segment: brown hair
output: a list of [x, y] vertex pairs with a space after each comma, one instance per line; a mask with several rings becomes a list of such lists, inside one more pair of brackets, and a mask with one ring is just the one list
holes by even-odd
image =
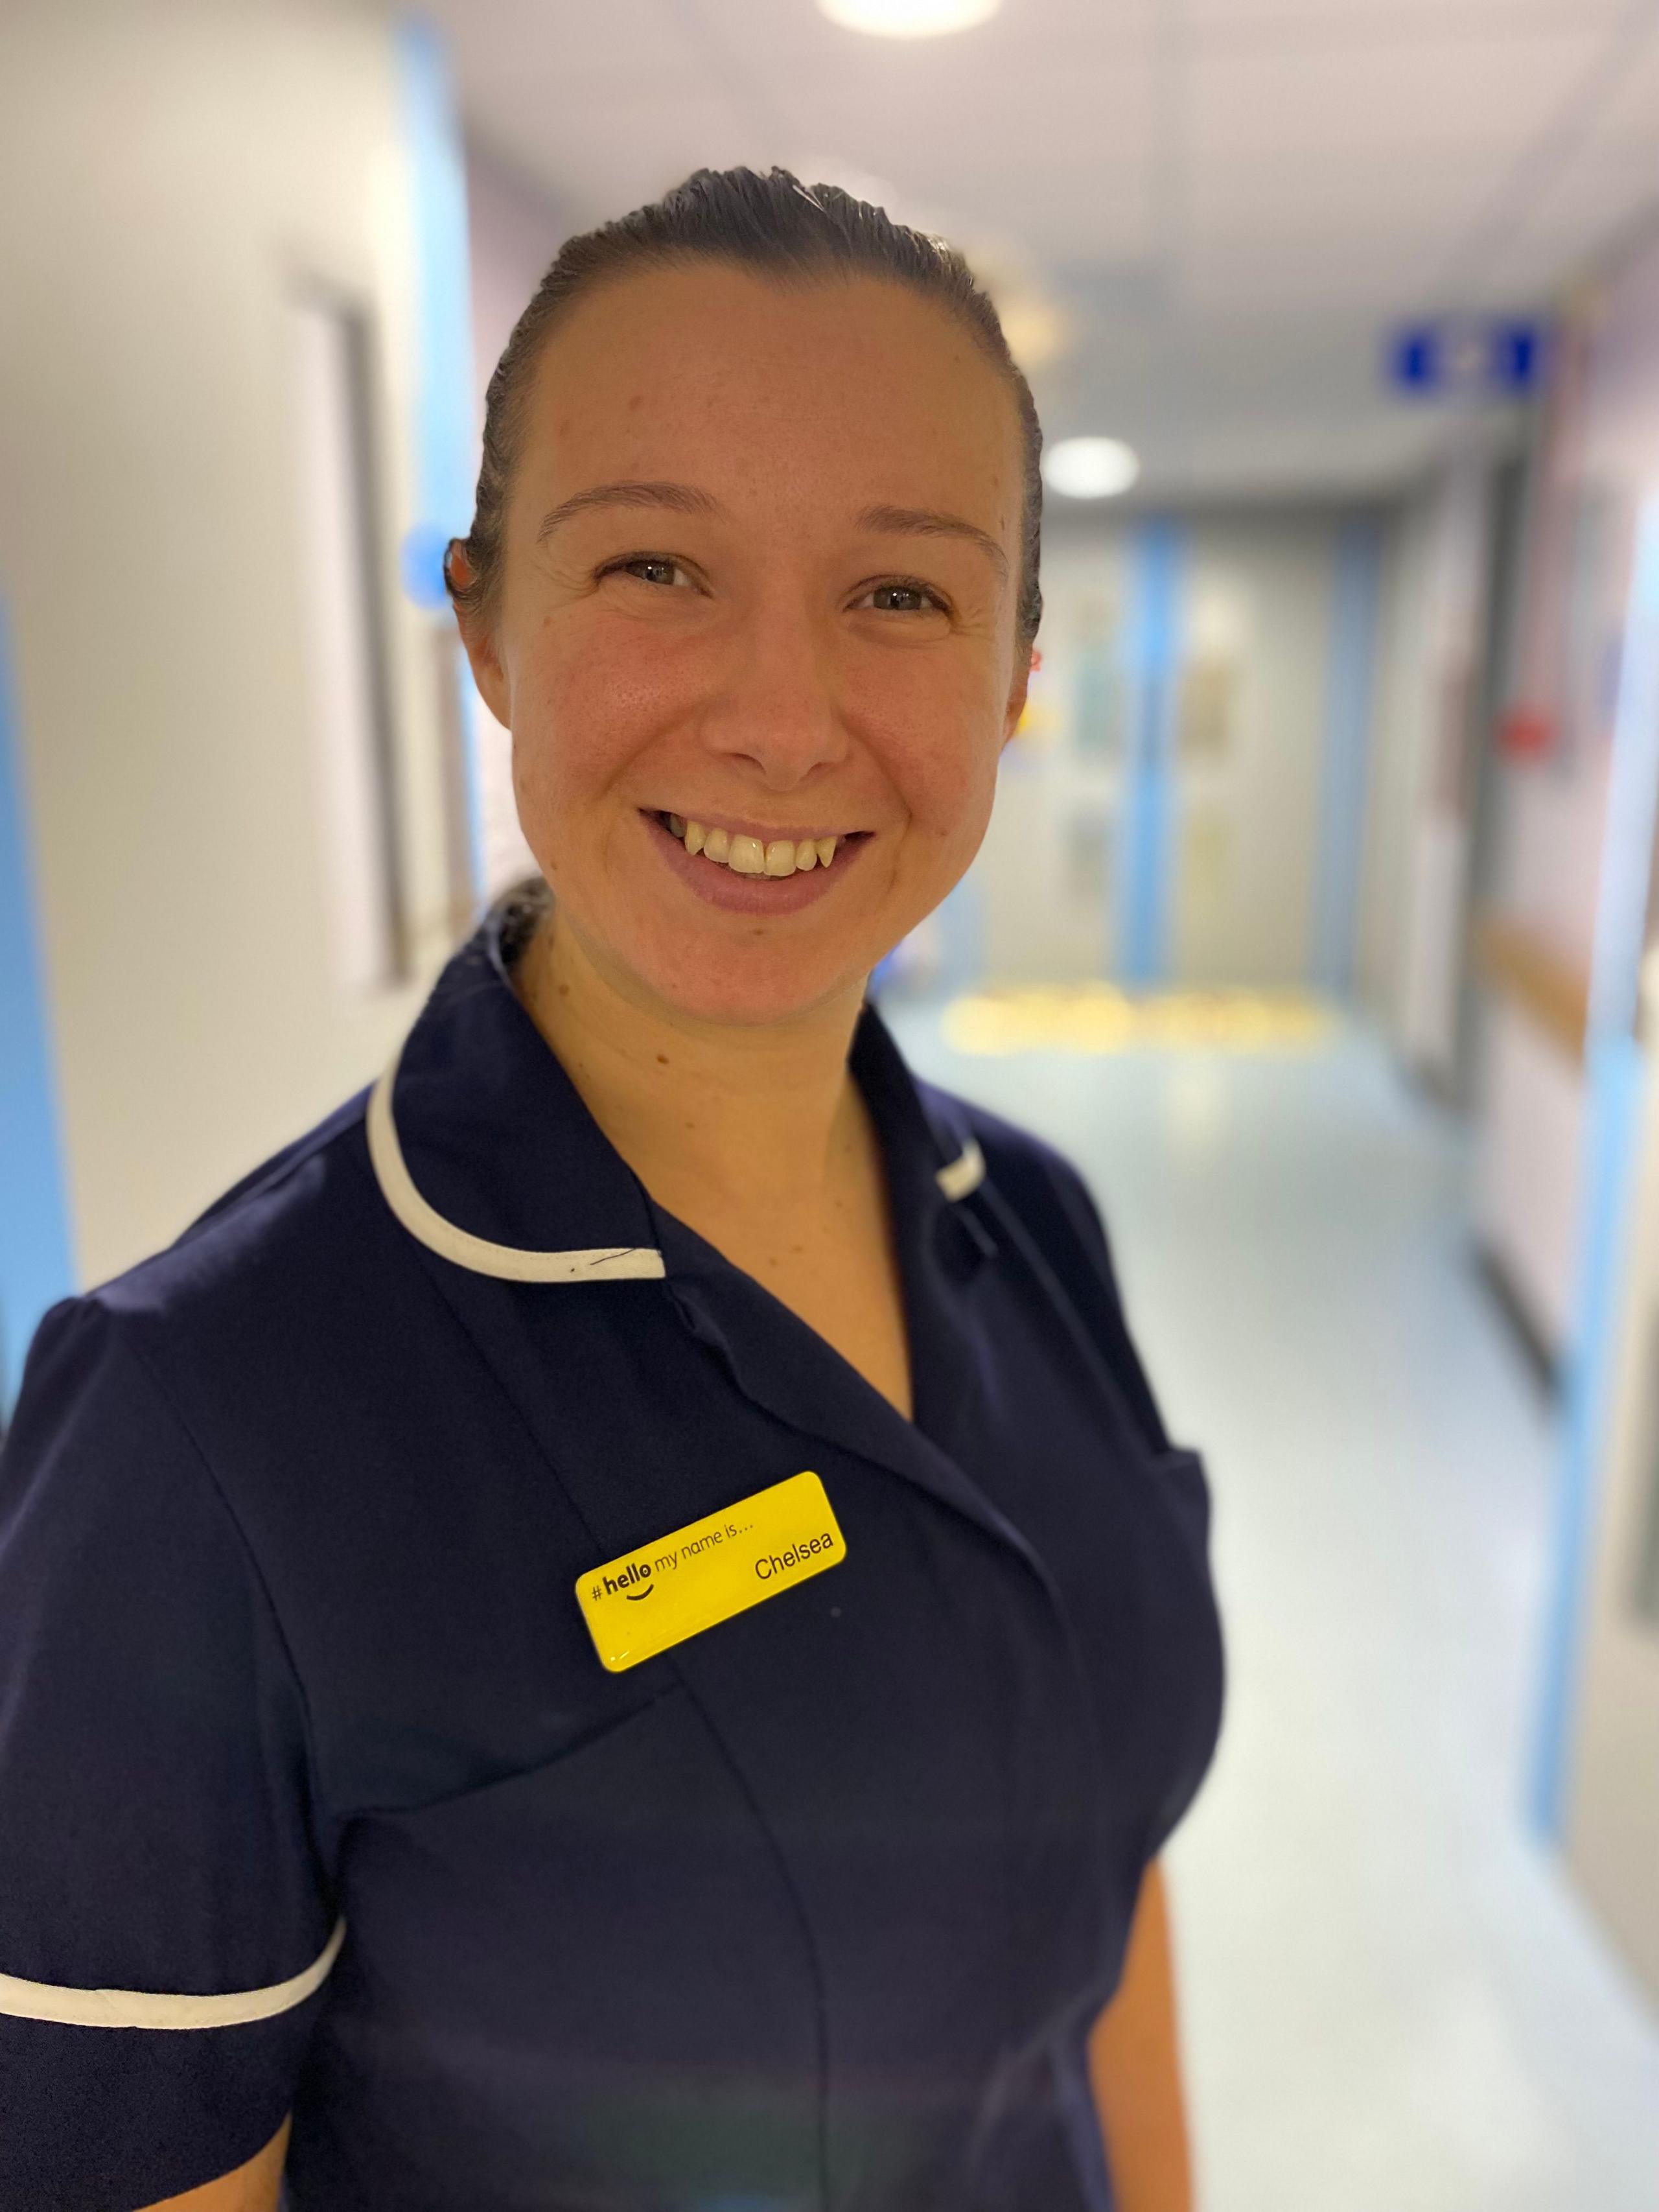
[[1024, 472], [1022, 557], [1017, 612], [1018, 641], [1029, 647], [1040, 624], [1041, 430], [1029, 386], [1010, 350], [994, 307], [960, 253], [944, 241], [893, 222], [884, 210], [830, 185], [806, 186], [781, 167], [766, 175], [739, 168], [698, 171], [659, 200], [564, 243], [521, 316], [489, 380], [473, 521], [466, 538], [450, 541], [464, 551], [473, 574], [464, 586], [454, 584], [446, 553], [445, 578], [457, 610], [471, 616], [488, 612], [499, 592], [503, 519], [529, 389], [543, 343], [556, 321], [575, 301], [608, 278], [640, 268], [707, 260], [726, 263], [783, 280], [868, 274], [939, 303], [966, 327], [1014, 395], [1021, 427]]

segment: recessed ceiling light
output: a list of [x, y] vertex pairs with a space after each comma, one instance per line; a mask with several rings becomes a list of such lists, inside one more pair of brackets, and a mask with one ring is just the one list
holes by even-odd
[[1019, 367], [1029, 375], [1044, 368], [1066, 352], [1072, 339], [1072, 328], [1065, 314], [1053, 301], [1036, 291], [1000, 292], [989, 287], [1006, 340]]
[[924, 38], [968, 29], [987, 20], [998, 11], [1002, 0], [817, 0], [821, 12], [842, 27], [875, 35], [896, 38]]
[[1066, 496], [1082, 500], [1113, 496], [1130, 488], [1139, 474], [1139, 462], [1133, 450], [1121, 441], [1102, 436], [1080, 436], [1060, 441], [1044, 452], [1042, 465], [1042, 479], [1050, 489]]

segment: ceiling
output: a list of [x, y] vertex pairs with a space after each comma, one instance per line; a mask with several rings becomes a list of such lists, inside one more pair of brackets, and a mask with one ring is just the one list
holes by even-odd
[[1659, 0], [1010, 0], [981, 27], [921, 42], [873, 39], [834, 27], [806, 0], [441, 0], [470, 133], [551, 196], [565, 224], [580, 227], [636, 205], [699, 165], [786, 163], [814, 181], [872, 182], [896, 213], [945, 231], [995, 272], [1005, 291], [1052, 310], [1066, 343], [1034, 379], [1048, 436], [1107, 431], [1138, 447], [1152, 497], [1345, 493], [1407, 476], [1447, 433], [1444, 408], [1391, 396], [1379, 371], [1385, 333], [1401, 319], [1441, 311], [1534, 307], [1659, 205]]

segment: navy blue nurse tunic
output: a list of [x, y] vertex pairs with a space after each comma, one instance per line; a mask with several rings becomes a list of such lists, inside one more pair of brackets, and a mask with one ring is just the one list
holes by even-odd
[[[6, 2212], [124, 2212], [238, 2166], [294, 2113], [287, 2200], [303, 2212], [1099, 2212], [1112, 2197], [1085, 2073], [1085, 2035], [1115, 1986], [1141, 1874], [1193, 1797], [1217, 1735], [1221, 1673], [1199, 1461], [1169, 1443], [1124, 1326], [1101, 1226], [1074, 1171], [1030, 1137], [911, 1078], [874, 1012], [863, 1016], [852, 1060], [886, 1161], [916, 1397], [908, 1421], [790, 1311], [650, 1200], [589, 1116], [509, 981], [524, 910], [501, 908], [445, 969], [392, 1074], [243, 1182], [163, 1253], [42, 1322], [0, 1468], [0, 2207]], [[848, 1546], [845, 1561], [620, 1674], [602, 1669], [572, 1593], [582, 1571], [810, 1468], [820, 1475]]]

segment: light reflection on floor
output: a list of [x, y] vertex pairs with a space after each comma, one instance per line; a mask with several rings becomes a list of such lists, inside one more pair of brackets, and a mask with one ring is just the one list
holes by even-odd
[[946, 1042], [940, 1007], [884, 1006], [917, 1070], [1041, 1131], [1083, 1166], [1107, 1212], [1133, 1316], [1174, 1431], [1206, 1448], [1217, 1501], [1216, 1560], [1229, 1626], [1231, 1686], [1224, 1745], [1204, 1796], [1171, 1851], [1205, 2212], [1659, 2212], [1659, 2027], [1558, 1867], [1522, 1825], [1552, 1458], [1550, 1414], [1472, 1271], [1461, 1212], [1466, 1162], [1456, 1123], [1403, 1086], [1372, 1038], [1340, 1026], [1317, 1048], [1243, 1054], [1216, 1048], [964, 1054]]
[[1330, 1003], [1303, 991], [1174, 990], [1129, 993], [1103, 981], [1040, 987], [1026, 985], [991, 988], [953, 998], [943, 1008], [940, 1030], [947, 1046], [969, 1056], [1047, 1051], [1098, 1054], [1151, 1047], [1234, 1051], [1303, 1049], [1328, 1045], [1340, 1024]]

